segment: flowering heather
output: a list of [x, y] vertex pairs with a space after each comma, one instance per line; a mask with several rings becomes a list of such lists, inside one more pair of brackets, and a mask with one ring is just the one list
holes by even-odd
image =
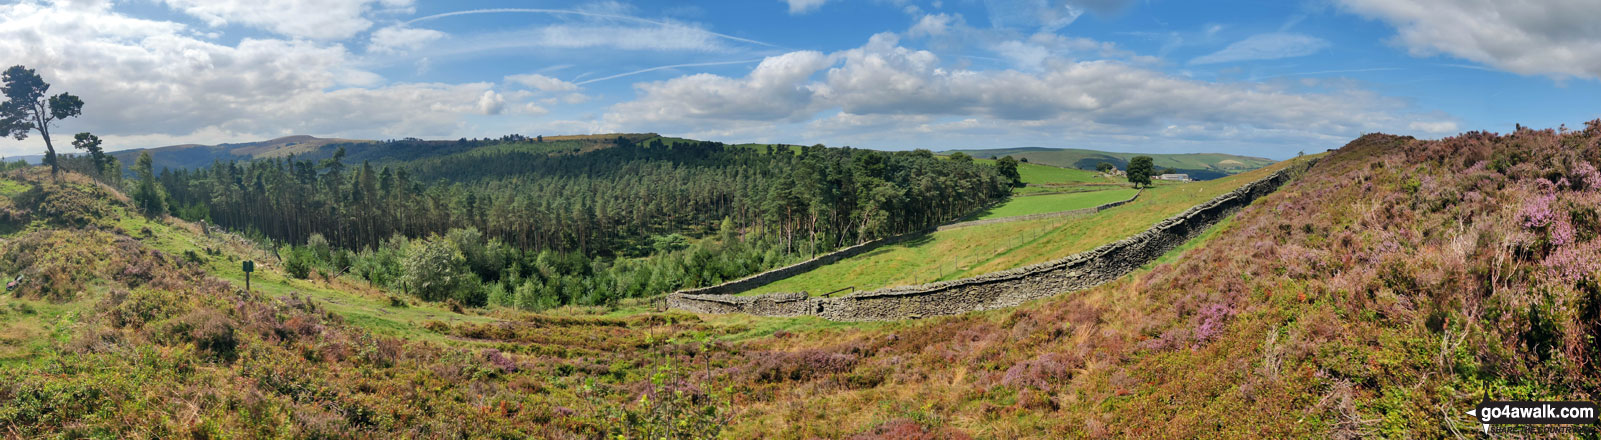
[[1582, 161], [1575, 165], [1573, 171], [1575, 179], [1583, 185], [1583, 188], [1592, 191], [1601, 191], [1601, 173], [1596, 166], [1588, 162]]
[[1523, 226], [1530, 228], [1541, 228], [1549, 225], [1556, 215], [1552, 205], [1556, 202], [1556, 194], [1552, 193], [1535, 196], [1527, 201], [1520, 212], [1520, 218], [1523, 219]]
[[[0, 327], [0, 343], [19, 331], [39, 334], [38, 360], [0, 361], [0, 431], [17, 436], [105, 437], [608, 438], [622, 437], [835, 438], [1441, 438], [1467, 434], [1468, 419], [1450, 419], [1490, 395], [1538, 400], [1601, 400], [1601, 242], [1601, 199], [1595, 162], [1601, 159], [1601, 120], [1581, 131], [1523, 130], [1509, 134], [1475, 132], [1431, 142], [1376, 133], [1356, 139], [1163, 263], [1103, 285], [1012, 308], [894, 323], [834, 323], [811, 319], [699, 316], [626, 305], [621, 311], [565, 309], [539, 314], [509, 311], [458, 314], [426, 304], [386, 308], [388, 293], [334, 280], [297, 283], [276, 297], [242, 293], [211, 269], [154, 247], [205, 239], [151, 222], [81, 218], [69, 233], [25, 230], [0, 242], [0, 273], [26, 273], [33, 282], [0, 305], [0, 326], [41, 308], [54, 312], [49, 331]], [[72, 218], [103, 211], [73, 205], [92, 197], [58, 195], [13, 203], [17, 215], [36, 216], [42, 199]], [[263, 264], [259, 281], [287, 278], [272, 264]], [[148, 222], [155, 239], [136, 232]]]
[[1077, 362], [1073, 361], [1068, 355], [1057, 353], [1043, 353], [1033, 359], [1017, 363], [1008, 369], [1002, 380], [1003, 384], [1021, 387], [1030, 387], [1049, 390], [1053, 385], [1066, 382], [1070, 378], [1072, 369], [1076, 367]]
[[518, 370], [516, 363], [505, 356], [499, 350], [493, 349], [485, 349], [483, 352], [483, 357], [489, 364], [494, 366], [504, 372], [510, 373]]
[[1203, 344], [1215, 338], [1226, 323], [1228, 318], [1235, 312], [1229, 305], [1214, 303], [1202, 308], [1196, 317], [1197, 325], [1194, 332], [1193, 337], [1197, 344]]

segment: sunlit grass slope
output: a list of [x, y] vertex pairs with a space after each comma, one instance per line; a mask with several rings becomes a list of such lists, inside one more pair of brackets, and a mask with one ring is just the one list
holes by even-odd
[[[178, 223], [172, 231], [126, 231], [116, 194], [83, 189], [33, 199], [31, 189], [0, 199], [0, 221], [32, 220], [0, 239], [0, 273], [29, 272], [29, 284], [0, 298], [0, 434], [22, 438], [1442, 438], [1471, 437], [1476, 424], [1464, 413], [1483, 399], [1594, 401], [1600, 395], [1601, 269], [1593, 256], [1601, 254], [1601, 120], [1581, 131], [1523, 130], [1508, 136], [1477, 133], [1432, 142], [1378, 134], [1362, 137], [1151, 268], [1095, 288], [1006, 309], [911, 321], [867, 324], [664, 312], [636, 303], [610, 311], [571, 308], [540, 314], [493, 311], [480, 322], [426, 324], [427, 341], [388, 337], [353, 323], [325, 301], [249, 295], [206, 274], [233, 264], [185, 262], [183, 238], [207, 243]], [[30, 183], [49, 178], [35, 168]]]
[[[127, 198], [80, 175], [65, 173], [58, 182], [38, 167], [0, 175], [0, 222], [9, 225], [0, 237], [0, 276], [28, 275], [18, 289], [0, 292], [0, 432], [9, 438], [658, 438], [664, 429], [697, 432], [704, 439], [732, 422], [731, 393], [692, 373], [731, 365], [732, 347], [794, 333], [827, 334], [882, 325], [843, 324], [814, 319], [776, 319], [732, 316], [701, 318], [680, 313], [658, 313], [646, 304], [626, 301], [613, 309], [565, 307], [541, 315], [507, 310], [451, 310], [394, 293], [372, 290], [334, 276], [313, 281], [285, 279], [270, 254], [229, 233], [203, 233], [196, 225], [170, 218], [151, 219], [131, 212]], [[259, 261], [250, 292], [244, 291], [238, 265], [243, 258]], [[758, 367], [739, 380], [786, 375], [794, 369]], [[703, 363], [687, 362], [685, 354], [725, 359]]]
[[1129, 199], [1138, 192], [1133, 189], [1110, 189], [1107, 190], [1040, 195], [1036, 196], [1016, 197], [979, 215], [977, 219], [992, 219], [1081, 209]]
[[[1291, 160], [1260, 169], [1211, 181], [1180, 183], [1161, 183], [1149, 189], [1135, 202], [1085, 217], [1046, 219], [986, 225], [936, 232], [925, 237], [885, 247], [752, 290], [748, 294], [804, 291], [817, 294], [854, 286], [858, 291], [960, 278], [1053, 260], [1119, 240], [1144, 230], [1164, 219], [1290, 165]], [[1031, 196], [1015, 198], [1012, 203], [1037, 198], [1062, 196]], [[1102, 191], [1090, 195], [1122, 191]]]

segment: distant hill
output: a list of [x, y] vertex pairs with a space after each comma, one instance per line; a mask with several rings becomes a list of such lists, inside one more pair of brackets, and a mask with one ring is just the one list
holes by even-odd
[[[126, 169], [132, 165], [140, 154], [147, 151], [151, 153], [155, 169], [190, 169], [210, 166], [215, 161], [223, 162], [287, 157], [293, 154], [297, 159], [318, 160], [329, 158], [340, 148], [346, 149], [345, 162], [358, 164], [364, 161], [376, 163], [396, 162], [468, 152], [479, 149], [531, 148], [553, 152], [586, 151], [611, 145], [611, 141], [621, 136], [636, 141], [658, 137], [649, 133], [553, 136], [546, 137], [540, 142], [527, 138], [428, 140], [412, 138], [385, 141], [321, 138], [305, 135], [288, 136], [265, 141], [211, 145], [188, 144], [115, 151], [109, 154], [118, 158]], [[36, 164], [39, 160], [36, 156], [19, 157]]]
[[983, 149], [964, 149], [941, 151], [940, 155], [960, 152], [979, 158], [1010, 156], [1020, 159], [1027, 158], [1030, 162], [1089, 170], [1094, 170], [1100, 162], [1109, 162], [1121, 169], [1126, 169], [1128, 161], [1136, 156], [1144, 155], [1153, 157], [1156, 169], [1173, 168], [1198, 180], [1208, 180], [1257, 169], [1277, 162], [1271, 159], [1217, 153], [1155, 154], [1109, 152], [1083, 149], [1065, 149], [1030, 147], [1026, 148]]
[[211, 145], [187, 144], [150, 148], [122, 150], [108, 153], [120, 160], [125, 168], [131, 166], [140, 154], [146, 151], [151, 152], [155, 169], [170, 168], [191, 168], [208, 166], [214, 161], [224, 161], [284, 157], [292, 154], [303, 155], [316, 152], [322, 147], [337, 144], [366, 144], [374, 141], [331, 138], [321, 138], [305, 135], [296, 135], [255, 142]]

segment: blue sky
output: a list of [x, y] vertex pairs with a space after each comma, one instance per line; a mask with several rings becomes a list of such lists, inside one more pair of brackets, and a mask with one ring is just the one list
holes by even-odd
[[[1601, 115], [1601, 9], [1582, 1], [1557, 0], [1519, 4], [1489, 0], [1150, 1], [1098, 0], [754, 0], [721, 2], [313, 0], [77, 0], [0, 4], [0, 62], [36, 67], [55, 87], [85, 99], [85, 117], [65, 122], [55, 133], [94, 131], [116, 148], [249, 141], [294, 134], [367, 139], [488, 137], [645, 131], [726, 142], [776, 142], [893, 149], [928, 148], [1068, 147], [1141, 152], [1223, 152], [1282, 158], [1341, 145], [1362, 133], [1380, 131], [1434, 138], [1471, 130], [1510, 131], [1514, 123], [1537, 127], [1578, 126]], [[36, 138], [0, 142], [2, 154], [35, 154], [42, 143]]]

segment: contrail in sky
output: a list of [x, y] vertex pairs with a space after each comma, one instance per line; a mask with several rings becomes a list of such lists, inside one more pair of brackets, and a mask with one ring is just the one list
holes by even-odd
[[654, 20], [624, 15], [591, 12], [575, 10], [532, 8], [493, 8], [448, 12], [415, 18], [403, 23], [409, 25], [419, 22], [455, 16], [479, 14], [520, 13], [531, 13], [561, 15], [570, 15], [621, 20], [667, 27], [678, 27], [694, 29], [715, 36], [729, 40], [770, 47], [779, 47], [772, 44], [760, 41], [713, 32], [702, 29], [664, 21]]
[[650, 72], [660, 70], [676, 68], [742, 64], [762, 61], [762, 59], [715, 62], [695, 63], [668, 65], [648, 68], [604, 77], [586, 80], [574, 83], [577, 85], [584, 85], [592, 83]]

